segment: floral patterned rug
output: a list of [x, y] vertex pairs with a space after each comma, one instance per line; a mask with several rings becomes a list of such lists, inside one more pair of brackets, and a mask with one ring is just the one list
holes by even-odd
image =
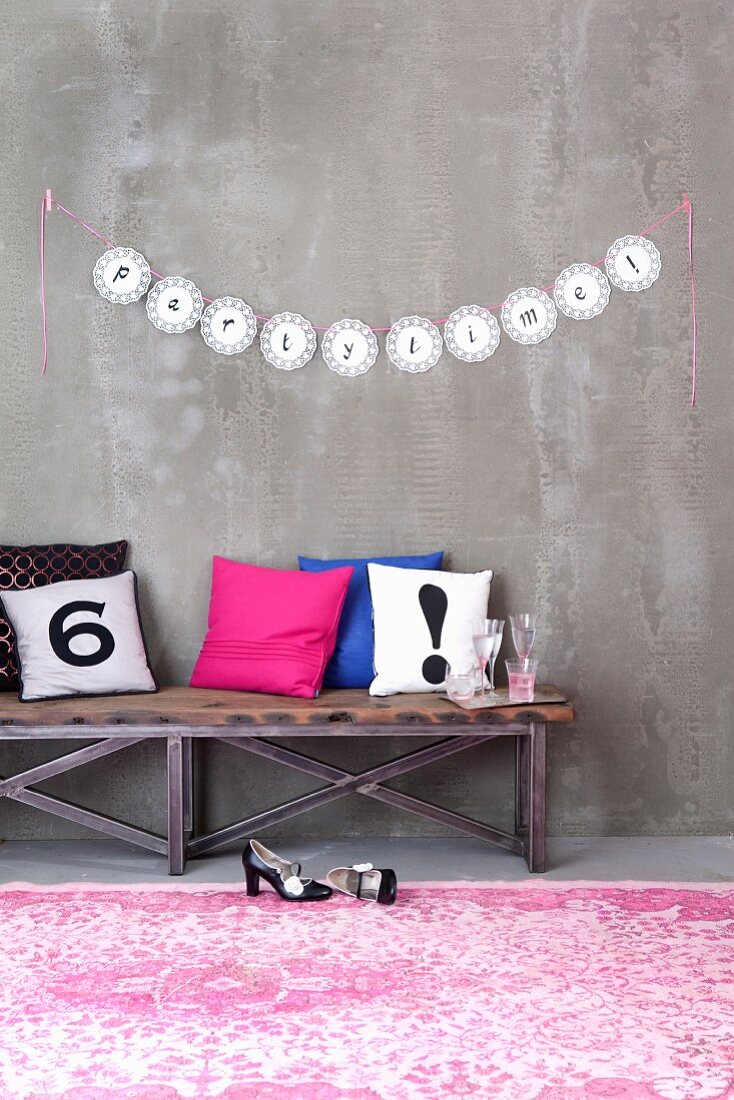
[[495, 1100], [719, 1100], [734, 1098], [734, 887], [533, 882], [516, 884], [440, 884], [403, 887], [393, 909], [340, 897], [309, 906], [284, 903], [269, 891], [249, 900], [241, 887], [34, 887], [16, 883], [0, 888], [0, 1095], [4, 1098], [42, 1100], [174, 1100], [179, 1097], [282, 1098], [289, 1100], [443, 1100], [471, 1096]]

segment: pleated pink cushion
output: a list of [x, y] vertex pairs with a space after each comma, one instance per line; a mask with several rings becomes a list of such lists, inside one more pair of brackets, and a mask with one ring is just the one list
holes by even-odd
[[214, 559], [207, 634], [190, 681], [192, 687], [250, 691], [308, 698], [316, 697], [321, 689], [325, 669], [335, 647], [338, 625], [353, 568], [346, 567], [318, 574], [292, 570], [278, 570], [240, 563], [216, 555]]

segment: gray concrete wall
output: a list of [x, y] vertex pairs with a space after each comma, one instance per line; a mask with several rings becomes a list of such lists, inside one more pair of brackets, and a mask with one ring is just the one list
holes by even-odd
[[[154, 661], [163, 680], [186, 681], [205, 629], [211, 553], [291, 568], [298, 552], [335, 555], [447, 549], [454, 569], [495, 568], [494, 612], [533, 608], [540, 618], [543, 676], [567, 687], [578, 700], [579, 723], [554, 737], [551, 753], [550, 826], [555, 833], [708, 833], [732, 828], [732, 562], [731, 211], [732, 2], [424, 0], [175, 0], [2, 0], [2, 313], [0, 541], [130, 539]], [[533, 350], [504, 341], [487, 365], [463, 366], [447, 355], [427, 376], [409, 377], [389, 367], [385, 354], [363, 380], [341, 380], [317, 360], [290, 375], [267, 366], [255, 348], [231, 361], [210, 352], [196, 333], [174, 338], [151, 327], [142, 306], [111, 307], [94, 292], [90, 275], [100, 244], [60, 214], [48, 218], [49, 373], [40, 379], [36, 203], [44, 187], [119, 243], [139, 247], [157, 270], [192, 277], [206, 294], [239, 293], [261, 313], [296, 308], [320, 325], [347, 315], [386, 325], [408, 311], [436, 317], [463, 303], [498, 301], [521, 284], [545, 285], [570, 261], [597, 259], [617, 236], [646, 227], [689, 190], [696, 204], [701, 376], [699, 406], [689, 409], [689, 313], [684, 220], [672, 219], [654, 235], [665, 265], [659, 283], [642, 295], [615, 293], [604, 315], [592, 322], [561, 321], [553, 338]], [[155, 746], [134, 749], [47, 788], [159, 829], [163, 759]], [[221, 746], [201, 753], [201, 792], [212, 827], [310, 785]], [[510, 761], [506, 747], [490, 745], [404, 782], [465, 811], [508, 821]], [[431, 833], [420, 821], [353, 798], [298, 823], [310, 835]], [[73, 829], [19, 806], [1, 804], [0, 834], [15, 837], [74, 836]], [[39, 749], [14, 745], [0, 748], [0, 774], [40, 758]], [[378, 757], [369, 745], [322, 750], [357, 767]]]

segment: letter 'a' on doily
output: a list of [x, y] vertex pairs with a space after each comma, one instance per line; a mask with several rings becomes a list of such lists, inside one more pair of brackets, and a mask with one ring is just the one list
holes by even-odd
[[159, 329], [171, 333], [182, 333], [194, 327], [199, 321], [203, 308], [203, 299], [201, 293], [194, 283], [182, 277], [175, 276], [162, 279], [148, 293], [146, 308], [149, 320]]

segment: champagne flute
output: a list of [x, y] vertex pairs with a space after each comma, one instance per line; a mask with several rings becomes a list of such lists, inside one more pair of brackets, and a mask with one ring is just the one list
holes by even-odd
[[472, 637], [474, 648], [480, 667], [480, 700], [486, 700], [485, 684], [486, 666], [493, 653], [497, 626], [497, 620], [482, 619], [474, 622], [472, 629]]
[[531, 614], [521, 614], [510, 617], [514, 645], [519, 659], [528, 659], [532, 650], [536, 636], [536, 616]]
[[489, 697], [496, 696], [496, 691], [494, 677], [495, 663], [501, 647], [503, 639], [503, 633], [505, 622], [504, 620], [496, 620], [496, 628], [492, 653], [489, 659], [489, 676], [490, 686]]

